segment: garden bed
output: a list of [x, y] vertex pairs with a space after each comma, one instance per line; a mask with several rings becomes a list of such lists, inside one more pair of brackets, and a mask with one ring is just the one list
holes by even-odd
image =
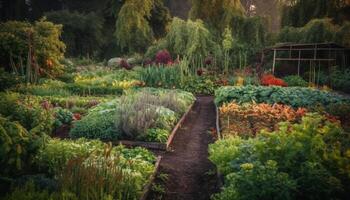
[[143, 147], [148, 149], [157, 150], [168, 151], [170, 150], [170, 146], [177, 132], [177, 131], [182, 125], [188, 115], [192, 109], [194, 102], [183, 115], [175, 126], [170, 134], [166, 143], [152, 142], [133, 141], [129, 140], [125, 140], [113, 141], [113, 145], [117, 145], [121, 144], [128, 147]]
[[140, 200], [146, 200], [150, 191], [152, 187], [152, 185], [158, 173], [160, 164], [162, 157], [163, 156], [158, 156], [155, 164], [155, 168], [153, 173], [150, 177], [147, 184], [145, 185], [144, 189], [140, 198]]

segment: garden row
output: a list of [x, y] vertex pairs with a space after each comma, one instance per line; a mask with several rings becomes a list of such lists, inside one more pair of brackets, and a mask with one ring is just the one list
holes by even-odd
[[215, 195], [212, 199], [331, 199], [345, 199], [349, 196], [350, 170], [350, 159], [349, 155], [350, 145], [348, 114], [350, 110], [350, 99], [332, 93], [305, 88], [257, 87], [248, 86], [244, 87], [222, 87], [216, 91], [216, 103], [218, 107], [219, 119], [219, 131], [221, 138], [209, 148], [209, 158], [217, 167], [218, 171], [223, 177], [223, 186], [221, 192]]
[[0, 144], [1, 165], [0, 182], [1, 188], [0, 195], [7, 199], [136, 199], [143, 198], [157, 169], [160, 160], [154, 154], [147, 150], [139, 147], [128, 149], [122, 146], [112, 146], [122, 140], [153, 142], [163, 144], [167, 142], [173, 129], [180, 119], [190, 108], [195, 99], [191, 93], [175, 90], [147, 88], [132, 88], [126, 87], [115, 93], [114, 87], [109, 85], [103, 86], [96, 84], [95, 88], [105, 87], [107, 92], [95, 92], [83, 93], [69, 88], [88, 87], [95, 84], [87, 83], [80, 83], [77, 77], [75, 82], [71, 83], [49, 80], [37, 85], [20, 85], [0, 94], [0, 131], [1, 135]]

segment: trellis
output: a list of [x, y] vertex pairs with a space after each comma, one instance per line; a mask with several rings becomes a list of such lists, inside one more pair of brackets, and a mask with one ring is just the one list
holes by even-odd
[[[269, 53], [273, 52], [273, 56], [272, 71], [273, 75], [275, 73], [276, 65], [277, 61], [284, 61], [297, 62], [298, 74], [300, 76], [300, 66], [302, 61], [309, 61], [310, 67], [311, 69], [312, 63], [318, 63], [320, 67], [321, 62], [326, 63], [328, 67], [339, 65], [344, 67], [350, 64], [349, 62], [350, 52], [350, 48], [343, 47], [334, 43], [319, 43], [301, 44], [297, 44], [287, 43], [285, 44], [280, 44], [273, 47], [263, 49], [261, 56], [261, 64], [263, 65], [266, 57]], [[287, 56], [279, 57], [279, 52], [281, 52], [289, 55]]]

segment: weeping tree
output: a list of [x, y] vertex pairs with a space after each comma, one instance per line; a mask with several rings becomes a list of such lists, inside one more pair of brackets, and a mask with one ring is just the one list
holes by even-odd
[[282, 21], [282, 26], [290, 26], [301, 27], [308, 23], [311, 20], [317, 18], [324, 18], [326, 17], [331, 18], [338, 22], [342, 19], [344, 15], [349, 15], [347, 8], [350, 6], [350, 2], [347, 0], [281, 0], [284, 4], [283, 8]]
[[170, 16], [169, 11], [163, 4], [163, 0], [146, 0], [142, 1], [136, 0], [125, 0], [117, 16], [115, 36], [116, 36], [118, 45], [130, 53], [133, 52], [141, 52], [145, 51], [147, 47], [151, 44], [155, 37], [158, 38], [162, 36], [166, 31], [167, 24], [170, 22]]
[[316, 43], [331, 42], [335, 42], [341, 45], [349, 46], [350, 42], [350, 27], [349, 23], [346, 23], [341, 26], [333, 23], [331, 19], [327, 18], [325, 19], [316, 19], [312, 20], [307, 24], [303, 27], [296, 28], [294, 27], [284, 27], [281, 31], [278, 36], [278, 41], [281, 42], [306, 43]]
[[214, 27], [222, 31], [225, 29], [232, 19], [233, 17], [238, 16], [244, 16], [244, 8], [242, 5], [240, 0], [191, 0], [192, 6], [190, 13], [190, 18], [194, 20], [195, 19], [201, 19], [205, 22]]
[[151, 11], [154, 4], [154, 0], [146, 0], [142, 1], [136, 0], [126, 0], [119, 13], [116, 23], [116, 28], [115, 35], [118, 43], [121, 48], [126, 50], [129, 52], [141, 52], [154, 40], [153, 32], [149, 23], [148, 20], [151, 16]]
[[159, 51], [163, 49], [168, 49], [171, 54], [175, 57], [179, 56], [188, 60], [193, 67], [198, 68], [203, 67], [205, 59], [210, 56], [218, 58], [215, 60], [221, 60], [222, 53], [219, 44], [215, 41], [213, 36], [209, 30], [206, 27], [202, 20], [198, 20], [194, 21], [190, 20], [185, 21], [181, 19], [175, 17], [169, 27], [169, 31], [166, 36], [166, 37], [150, 47], [146, 53], [145, 57], [153, 59], [155, 54]]

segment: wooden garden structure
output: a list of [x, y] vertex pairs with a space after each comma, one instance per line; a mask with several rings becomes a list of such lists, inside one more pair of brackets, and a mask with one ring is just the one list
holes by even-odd
[[307, 62], [311, 68], [312, 65], [324, 66], [328, 66], [329, 70], [333, 66], [347, 67], [350, 66], [350, 48], [343, 47], [334, 43], [315, 43], [301, 44], [287, 43], [283, 43], [275, 46], [263, 49], [261, 56], [261, 65], [264, 65], [265, 60], [267, 56], [271, 56], [271, 52], [273, 54], [272, 67], [272, 72], [274, 75], [276, 67], [276, 63], [280, 61], [287, 61], [295, 64], [296, 68], [297, 66], [298, 75], [300, 75], [300, 71], [301, 63]]

